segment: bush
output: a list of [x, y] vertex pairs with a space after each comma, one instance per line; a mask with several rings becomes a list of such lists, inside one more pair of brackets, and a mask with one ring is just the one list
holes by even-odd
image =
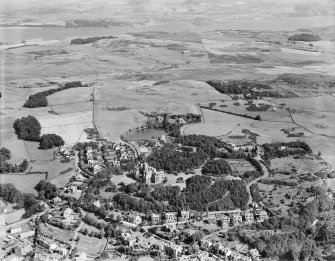
[[62, 146], [65, 144], [63, 139], [59, 135], [53, 134], [46, 134], [42, 136], [40, 142], [40, 149], [50, 149], [54, 147], [57, 147]]
[[40, 139], [41, 126], [37, 119], [33, 116], [29, 116], [27, 117], [22, 117], [21, 119], [17, 119], [14, 123], [14, 127], [16, 134], [20, 140], [21, 139], [31, 141], [39, 141]]

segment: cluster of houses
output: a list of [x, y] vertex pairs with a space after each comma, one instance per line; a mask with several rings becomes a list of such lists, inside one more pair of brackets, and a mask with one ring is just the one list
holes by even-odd
[[165, 177], [165, 175], [164, 171], [161, 170], [159, 171], [155, 168], [151, 166], [146, 163], [143, 163], [140, 168], [139, 170], [139, 174], [141, 175], [143, 182], [148, 183], [158, 184], [163, 182]]
[[94, 176], [97, 173], [106, 166], [111, 166], [120, 167], [122, 160], [134, 160], [135, 155], [131, 148], [124, 144], [112, 142], [102, 141], [104, 142], [100, 143], [97, 149], [92, 148], [90, 145], [85, 148], [85, 154], [84, 154], [87, 164], [87, 166], [92, 172]]

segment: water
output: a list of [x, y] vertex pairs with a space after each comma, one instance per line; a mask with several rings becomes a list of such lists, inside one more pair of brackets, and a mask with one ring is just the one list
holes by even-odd
[[275, 17], [265, 20], [257, 20], [249, 19], [241, 20], [221, 19], [213, 24], [201, 25], [196, 26], [189, 22], [181, 22], [159, 23], [147, 25], [131, 26], [124, 26], [96, 28], [75, 28], [53, 27], [43, 28], [21, 27], [0, 27], [0, 42], [17, 43], [23, 41], [28, 41], [34, 39], [42, 39], [43, 41], [52, 40], [60, 40], [79, 37], [92, 36], [117, 35], [133, 32], [161, 31], [174, 33], [187, 31], [199, 33], [201, 32], [215, 30], [295, 30], [299, 28], [306, 28], [328, 26], [335, 24], [335, 18], [331, 16], [326, 17], [316, 16], [312, 17], [303, 17], [299, 18], [287, 17]]

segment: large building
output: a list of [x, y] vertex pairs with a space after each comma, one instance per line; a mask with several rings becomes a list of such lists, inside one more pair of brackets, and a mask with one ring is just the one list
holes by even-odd
[[148, 183], [152, 183], [157, 184], [162, 183], [165, 177], [165, 175], [164, 171], [157, 171], [154, 167], [150, 166], [146, 163], [145, 163], [143, 164], [142, 164], [140, 172], [142, 174], [143, 180], [144, 182]]

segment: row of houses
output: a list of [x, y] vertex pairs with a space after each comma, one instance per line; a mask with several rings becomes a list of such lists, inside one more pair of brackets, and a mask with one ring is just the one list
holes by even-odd
[[62, 256], [66, 256], [68, 252], [68, 249], [69, 245], [63, 243], [56, 240], [49, 236], [47, 236], [41, 233], [40, 232], [36, 238], [36, 242], [41, 246], [48, 250], [51, 253], [57, 253], [61, 255]]
[[227, 226], [231, 224], [233, 225], [237, 225], [243, 223], [263, 222], [264, 220], [268, 219], [268, 215], [266, 211], [259, 209], [257, 210], [252, 210], [241, 212], [233, 213], [229, 215], [227, 215], [223, 213], [211, 213], [209, 212], [205, 218], [206, 219], [208, 223], [217, 223], [218, 221], [222, 222], [222, 225], [227, 225]]
[[201, 243], [201, 248], [205, 250], [206, 251], [218, 253], [220, 255], [224, 256], [226, 260], [233, 261], [252, 261], [259, 260], [260, 256], [260, 252], [256, 249], [252, 249], [248, 251], [247, 251], [246, 255], [244, 255], [235, 251], [233, 251], [228, 247], [219, 242], [213, 242], [209, 240], [202, 240]]

